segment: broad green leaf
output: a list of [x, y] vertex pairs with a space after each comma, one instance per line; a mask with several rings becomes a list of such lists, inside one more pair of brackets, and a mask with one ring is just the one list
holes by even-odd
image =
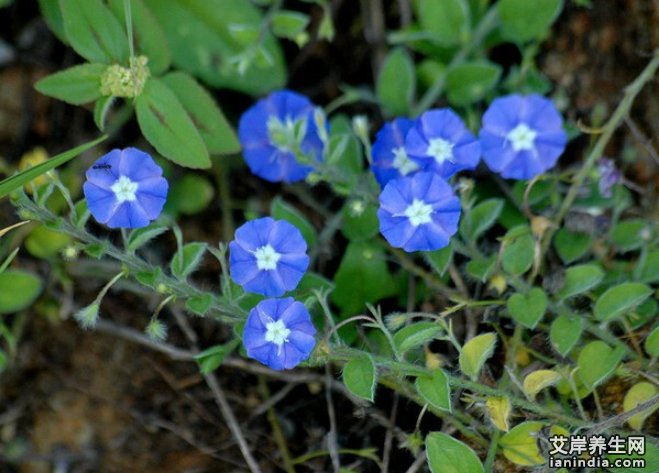
[[495, 87], [501, 75], [501, 66], [493, 63], [482, 61], [457, 65], [449, 69], [446, 78], [446, 84], [447, 96], [450, 103], [457, 106], [465, 106], [482, 100], [486, 95], [490, 91]]
[[376, 383], [376, 367], [370, 355], [365, 352], [360, 355], [350, 359], [343, 368], [343, 380], [345, 385], [351, 393], [358, 397], [373, 402]]
[[209, 311], [212, 305], [213, 299], [211, 294], [206, 293], [201, 295], [195, 296], [188, 299], [185, 304], [185, 308], [189, 311], [195, 314], [203, 316]]
[[446, 270], [452, 261], [453, 253], [453, 246], [450, 242], [449, 245], [439, 250], [428, 252], [423, 252], [424, 258], [428, 264], [439, 276], [443, 276]]
[[465, 0], [418, 0], [415, 4], [417, 8], [417, 17], [422, 29], [427, 32], [433, 41], [442, 46], [454, 46], [464, 41], [468, 35], [469, 27], [469, 15], [468, 6]]
[[564, 263], [568, 264], [573, 262], [585, 255], [593, 244], [593, 240], [591, 236], [585, 233], [571, 232], [567, 229], [561, 228], [556, 233], [553, 240], [554, 246], [558, 254]]
[[505, 432], [509, 431], [509, 419], [511, 411], [511, 404], [508, 397], [490, 397], [486, 399], [486, 408], [491, 422], [500, 430]]
[[659, 282], [659, 250], [650, 252], [649, 252], [643, 260], [638, 263], [639, 265], [637, 269], [637, 278], [638, 282], [647, 283], [654, 283]]
[[544, 369], [542, 370], [537, 370], [530, 373], [525, 377], [523, 384], [524, 393], [530, 398], [534, 400], [537, 394], [543, 389], [554, 385], [563, 378], [557, 371]]
[[142, 94], [136, 98], [135, 102], [138, 122], [145, 137], [155, 148], [163, 156], [182, 166], [192, 168], [206, 168], [211, 167], [207, 149], [198, 131], [176, 95], [159, 79], [149, 78], [146, 83]]
[[240, 339], [234, 339], [229, 342], [211, 347], [195, 355], [195, 359], [199, 365], [201, 374], [208, 374], [214, 371], [219, 367], [229, 354], [235, 350], [240, 343]]
[[204, 176], [190, 173], [187, 173], [180, 179], [174, 182], [171, 186], [165, 206], [165, 211], [176, 216], [179, 213], [186, 215], [194, 215], [203, 211], [211, 202], [216, 194], [213, 186]]
[[59, 3], [59, 0], [39, 0], [39, 4], [41, 15], [50, 29], [60, 41], [68, 45], [68, 41], [65, 33], [63, 19]]
[[[654, 385], [645, 381], [637, 383], [631, 387], [625, 396], [623, 403], [623, 412], [627, 412], [637, 407], [638, 405], [650, 400], [658, 394], [659, 394], [659, 389]], [[653, 413], [659, 406], [655, 404], [654, 406], [636, 414], [627, 421], [630, 427], [637, 431], [641, 431], [645, 420], [653, 414]]]
[[341, 230], [344, 236], [350, 240], [367, 240], [372, 238], [379, 233], [379, 221], [377, 217], [377, 206], [366, 203], [360, 200], [349, 201], [344, 207], [342, 214], [343, 222]]
[[410, 106], [414, 98], [416, 87], [416, 77], [414, 68], [414, 64], [408, 53], [401, 47], [392, 50], [385, 59], [377, 79], [376, 88], [377, 96], [380, 102], [391, 115], [404, 115], [409, 114]]
[[363, 241], [365, 242], [350, 242], [347, 247], [338, 269], [334, 277], [336, 288], [331, 295], [331, 300], [341, 309], [342, 316], [353, 315], [363, 311], [365, 303], [373, 303], [385, 297], [391, 296], [397, 292], [396, 284], [387, 266], [385, 253], [382, 247], [376, 243]]
[[451, 393], [448, 376], [440, 369], [432, 370], [431, 376], [421, 376], [417, 377], [415, 384], [417, 391], [421, 396], [423, 400], [435, 408], [445, 411], [451, 412]]
[[652, 289], [646, 285], [639, 283], [627, 282], [610, 288], [599, 297], [594, 308], [594, 313], [597, 320], [602, 321], [607, 321], [619, 316], [633, 309], [640, 304], [652, 294]]
[[172, 274], [177, 278], [182, 280], [184, 279], [197, 268], [205, 251], [207, 246], [206, 243], [194, 242], [184, 245], [173, 257], [170, 265]]
[[[523, 466], [529, 466], [540, 465], [546, 461], [539, 450], [538, 443], [539, 432], [547, 425], [543, 422], [537, 421], [524, 422], [516, 426], [500, 438], [499, 444], [503, 451], [504, 456], [513, 463]], [[568, 437], [570, 432], [563, 428], [555, 425], [550, 428], [550, 435], [560, 435]]]
[[127, 37], [121, 25], [106, 5], [100, 0], [60, 0], [60, 4], [66, 36], [75, 51], [90, 62], [109, 64], [116, 63], [127, 64], [129, 54]]
[[160, 267], [156, 267], [152, 270], [136, 272], [135, 277], [137, 281], [146, 286], [155, 289], [161, 281], [162, 271]]
[[9, 269], [0, 274], [0, 314], [6, 314], [20, 311], [30, 306], [36, 299], [42, 291], [42, 281], [36, 276], [28, 271]]
[[513, 294], [507, 301], [506, 306], [512, 318], [526, 327], [532, 329], [534, 328], [544, 315], [546, 310], [548, 301], [545, 292], [540, 288], [534, 287], [525, 295], [518, 293]]
[[558, 16], [562, 9], [563, 4], [563, 0], [500, 0], [497, 5], [500, 19], [502, 24], [502, 31], [505, 37], [517, 42], [524, 42], [536, 39], [541, 39], [547, 34], [551, 25]]
[[604, 277], [604, 272], [599, 266], [592, 264], [585, 264], [571, 267], [565, 271], [564, 284], [560, 291], [555, 295], [559, 299], [565, 299], [588, 291], [598, 286]]
[[[132, 21], [133, 25], [133, 34], [136, 54], [148, 57], [148, 67], [152, 74], [157, 76], [169, 69], [171, 62], [171, 55], [165, 34], [153, 15], [145, 6], [142, 0], [130, 0]], [[110, 0], [109, 5], [115, 16], [122, 26], [126, 26], [124, 7], [125, 0]]]
[[486, 360], [492, 356], [497, 342], [497, 337], [495, 333], [486, 333], [477, 336], [468, 341], [462, 348], [459, 358], [460, 370], [474, 381], [477, 378]]
[[437, 338], [443, 331], [441, 327], [435, 323], [431, 322], [417, 322], [408, 325], [399, 330], [394, 334], [393, 339], [397, 349], [401, 355], [414, 348], [422, 346]]
[[466, 266], [467, 273], [473, 278], [482, 282], [486, 282], [490, 277], [495, 267], [497, 256], [495, 253], [484, 259], [476, 258], [469, 261]]
[[[503, 269], [507, 272], [515, 276], [520, 276], [529, 270], [533, 263], [535, 247], [535, 243], [533, 238], [529, 233], [525, 233], [514, 239], [506, 245], [503, 251], [502, 261]], [[517, 229], [513, 229], [507, 233], [509, 234]]]
[[309, 221], [298, 209], [284, 201], [279, 195], [272, 200], [270, 211], [272, 217], [278, 220], [284, 220], [295, 226], [300, 231], [306, 242], [309, 248], [313, 247], [316, 243], [317, 238], [316, 231], [312, 224]]
[[475, 452], [468, 446], [462, 442], [442, 432], [431, 432], [426, 437], [426, 455], [428, 460], [428, 464], [432, 473], [483, 473], [484, 469], [482, 464]]
[[165, 226], [151, 225], [149, 226], [132, 230], [128, 238], [126, 249], [130, 252], [134, 252], [141, 247], [153, 239], [167, 231], [169, 229]]
[[0, 199], [4, 197], [14, 190], [22, 186], [41, 175], [57, 167], [62, 165], [76, 157], [80, 154], [105, 140], [108, 137], [104, 135], [95, 140], [84, 144], [53, 157], [44, 162], [19, 173], [7, 178], [0, 182]]
[[96, 100], [101, 96], [100, 87], [100, 83], [101, 77], [108, 65], [88, 63], [72, 67], [48, 76], [40, 80], [35, 84], [35, 88], [41, 93], [75, 105], [81, 105]]
[[263, 45], [255, 51], [256, 57], [241, 75], [239, 67], [247, 48], [255, 46], [253, 41], [247, 45], [241, 42], [232, 34], [232, 30], [254, 28], [258, 31], [264, 19], [259, 9], [245, 0], [144, 0], [145, 4], [157, 19], [166, 35], [172, 56], [172, 60], [177, 69], [183, 70], [199, 78], [204, 82], [216, 88], [230, 88], [254, 95], [264, 94], [274, 89], [283, 87], [286, 77], [284, 60], [282, 52], [277, 41], [269, 32], [265, 32]]
[[35, 257], [43, 259], [51, 259], [57, 257], [63, 249], [72, 243], [72, 237], [66, 234], [49, 229], [43, 226], [40, 226], [32, 230], [25, 241], [25, 248]]
[[501, 213], [504, 203], [503, 199], [494, 198], [483, 201], [467, 212], [465, 212], [460, 221], [460, 232], [466, 241], [474, 241], [494, 224]]
[[172, 72], [163, 77], [163, 81], [175, 94], [192, 120], [211, 154], [232, 154], [240, 151], [240, 144], [232, 127], [212, 97], [199, 83], [186, 73], [180, 72]]
[[644, 344], [645, 350], [650, 356], [655, 357], [659, 357], [659, 326], [657, 326], [651, 332], [646, 339]]
[[612, 228], [610, 236], [611, 240], [616, 247], [623, 252], [633, 251], [642, 247], [645, 242], [641, 235], [647, 228], [647, 221], [640, 219], [630, 219], [618, 223]]
[[550, 329], [550, 339], [552, 344], [559, 354], [565, 358], [579, 340], [583, 331], [584, 323], [584, 319], [578, 316], [571, 316], [564, 314], [554, 320]]
[[597, 340], [587, 344], [580, 353], [578, 359], [578, 375], [585, 387], [591, 390], [604, 381], [608, 376], [612, 374], [624, 356], [624, 349], [621, 347], [611, 348], [604, 342]]

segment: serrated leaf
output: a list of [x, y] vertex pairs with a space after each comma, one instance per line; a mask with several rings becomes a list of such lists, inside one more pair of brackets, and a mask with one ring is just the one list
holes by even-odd
[[466, 241], [474, 241], [495, 223], [503, 208], [504, 200], [495, 198], [483, 201], [464, 214], [460, 221], [460, 232]]
[[425, 437], [426, 453], [429, 467], [432, 473], [483, 473], [484, 469], [478, 457], [472, 449], [462, 442], [446, 434], [439, 432], [431, 432]]
[[610, 288], [599, 297], [594, 308], [594, 313], [597, 320], [602, 321], [607, 321], [617, 317], [633, 309], [647, 299], [653, 291], [650, 287], [644, 284], [631, 282], [627, 282]]
[[0, 314], [6, 314], [20, 311], [30, 306], [36, 299], [42, 291], [42, 281], [36, 276], [28, 271], [9, 269], [0, 274]]
[[184, 279], [197, 268], [205, 251], [207, 246], [206, 243], [194, 242], [184, 245], [173, 257], [170, 266], [172, 274], [177, 278], [182, 280]]
[[272, 217], [278, 220], [284, 220], [292, 224], [300, 231], [310, 249], [316, 244], [317, 237], [315, 229], [308, 220], [301, 212], [291, 205], [287, 203], [279, 196], [272, 199], [270, 211]]
[[468, 341], [462, 348], [459, 358], [460, 368], [464, 374], [468, 376], [473, 380], [477, 378], [486, 360], [492, 356], [497, 342], [497, 337], [495, 333], [486, 333], [477, 336]]
[[90, 62], [109, 64], [116, 63], [127, 64], [129, 54], [127, 37], [121, 25], [106, 5], [100, 0], [60, 0], [60, 4], [66, 36], [75, 51]]
[[604, 277], [604, 272], [600, 267], [592, 264], [586, 264], [584, 265], [579, 265], [568, 268], [565, 272], [564, 281], [564, 285], [556, 295], [557, 299], [565, 299], [588, 291], [598, 286]]
[[211, 164], [206, 146], [191, 119], [174, 93], [160, 80], [152, 77], [147, 80], [142, 94], [135, 99], [135, 103], [138, 122], [145, 137], [161, 155], [182, 166], [192, 168], [208, 168]]
[[50, 96], [74, 105], [80, 105], [91, 102], [97, 99], [101, 96], [100, 88], [101, 84], [101, 77], [108, 66], [104, 64], [99, 64], [89, 63], [72, 67], [50, 75], [38, 81], [35, 85], [36, 90], [45, 95]]
[[410, 108], [416, 89], [416, 76], [414, 68], [414, 64], [407, 52], [402, 48], [395, 48], [388, 54], [383, 63], [377, 78], [376, 89], [376, 93], [380, 102], [387, 110], [392, 115], [405, 115], [409, 113]]
[[430, 376], [421, 376], [417, 377], [415, 384], [417, 391], [421, 396], [425, 402], [438, 409], [445, 411], [451, 412], [451, 392], [447, 375], [441, 369], [437, 369], [432, 372]]
[[372, 357], [366, 353], [361, 354], [352, 358], [345, 364], [343, 371], [343, 381], [348, 390], [357, 397], [373, 402], [376, 383], [376, 369]]
[[554, 385], [560, 381], [562, 377], [558, 372], [551, 370], [537, 370], [528, 374], [525, 378], [523, 384], [524, 393], [534, 401], [536, 395], [543, 389]]
[[550, 329], [550, 339], [552, 344], [561, 356], [565, 358], [579, 340], [583, 331], [584, 324], [584, 320], [578, 316], [571, 316], [564, 314], [554, 320]]
[[240, 151], [240, 144], [234, 130], [210, 94], [199, 83], [186, 73], [180, 72], [172, 72], [163, 77], [163, 81], [175, 94], [192, 120], [211, 154], [232, 154]]
[[132, 230], [127, 241], [127, 251], [134, 252], [141, 247], [153, 239], [167, 231], [168, 228], [164, 226], [151, 225], [146, 227]]

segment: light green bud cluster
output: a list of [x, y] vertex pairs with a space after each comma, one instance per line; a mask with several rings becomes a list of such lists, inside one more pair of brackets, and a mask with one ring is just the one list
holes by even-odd
[[130, 57], [130, 67], [127, 68], [117, 64], [108, 67], [101, 77], [101, 95], [108, 96], [133, 98], [141, 95], [146, 81], [151, 74], [147, 65], [149, 59], [144, 56]]

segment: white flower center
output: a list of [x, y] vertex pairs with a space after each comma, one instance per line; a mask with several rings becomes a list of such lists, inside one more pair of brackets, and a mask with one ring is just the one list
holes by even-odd
[[136, 200], [136, 194], [138, 187], [138, 183], [134, 182], [126, 176], [121, 175], [115, 182], [111, 187], [111, 189], [115, 195], [118, 203], [122, 203], [126, 201], [130, 202]]
[[275, 344], [280, 348], [283, 344], [283, 343], [288, 341], [288, 337], [291, 331], [286, 326], [282, 320], [278, 320], [266, 323], [266, 330], [265, 339], [267, 342], [271, 342]]
[[275, 116], [270, 116], [267, 122], [267, 128], [269, 137], [272, 144], [282, 152], [290, 152], [295, 150], [303, 140], [307, 130], [307, 123], [306, 119], [294, 120], [288, 115], [283, 122]]
[[446, 160], [453, 162], [453, 155], [452, 151], [454, 144], [448, 141], [441, 138], [434, 138], [430, 140], [429, 145], [426, 151], [426, 154], [432, 156], [438, 164], [442, 164]]
[[520, 123], [505, 136], [511, 143], [514, 151], [529, 150], [534, 149], [534, 142], [537, 135], [537, 132], [523, 123]]
[[414, 199], [413, 203], [405, 209], [404, 214], [409, 220], [412, 226], [416, 227], [422, 224], [425, 224], [431, 221], [431, 215], [433, 211], [432, 206], [419, 199]]
[[393, 166], [404, 176], [412, 172], [417, 170], [419, 168], [418, 164], [411, 160], [408, 156], [404, 148], [405, 147], [399, 147], [392, 150], [394, 155]]
[[272, 270], [276, 269], [277, 263], [282, 256], [274, 250], [270, 244], [258, 248], [253, 252], [256, 258], [257, 266], [259, 270]]

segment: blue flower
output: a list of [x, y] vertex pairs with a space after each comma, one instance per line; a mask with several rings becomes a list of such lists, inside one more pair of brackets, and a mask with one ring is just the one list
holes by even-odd
[[405, 148], [409, 156], [419, 163], [424, 170], [435, 171], [446, 180], [459, 171], [473, 169], [477, 166], [480, 159], [480, 145], [476, 137], [472, 134], [458, 115], [448, 108], [430, 110], [422, 114], [417, 120], [415, 126], [408, 132], [405, 142]]
[[98, 159], [86, 172], [86, 181], [82, 187], [90, 212], [98, 222], [106, 224], [111, 228], [138, 228], [146, 226], [160, 215], [168, 193], [168, 183], [162, 175], [162, 170], [148, 154], [135, 148], [126, 148], [122, 150], [116, 149]]
[[295, 301], [292, 297], [280, 299], [266, 299], [257, 304], [255, 308], [250, 311], [243, 332], [243, 341], [248, 356], [266, 365], [275, 370], [289, 369], [293, 368], [309, 357], [315, 345], [314, 335], [316, 331], [311, 321], [309, 313], [304, 304]]
[[553, 167], [564, 150], [568, 138], [563, 128], [563, 119], [551, 100], [535, 94], [525, 96], [514, 94], [504, 97], [495, 99], [484, 114], [480, 138], [484, 160], [490, 169], [501, 174], [503, 178], [522, 179], [530, 179]]
[[[311, 172], [312, 167], [307, 165], [315, 160], [321, 160], [327, 138], [327, 126], [323, 112], [318, 109], [304, 96], [288, 90], [279, 90], [260, 100], [243, 114], [239, 122], [238, 134], [244, 157], [251, 171], [258, 176], [272, 182], [293, 182], [302, 180]], [[302, 153], [308, 162], [304, 164], [300, 163], [295, 154]]]
[[306, 253], [307, 245], [299, 230], [293, 225], [284, 220], [276, 221], [269, 217], [265, 217], [247, 222], [236, 230], [234, 240], [229, 244], [230, 254], [230, 270], [232, 279], [243, 287], [245, 291], [257, 293], [267, 296], [281, 296], [287, 291], [295, 289], [308, 267], [309, 259]]
[[373, 159], [372, 170], [378, 182], [383, 187], [392, 179], [407, 175], [420, 169], [419, 164], [411, 159], [409, 157], [405, 148], [405, 138], [408, 132], [414, 125], [414, 121], [404, 118], [397, 118], [392, 121], [384, 125], [377, 133], [375, 142], [372, 147], [372, 155]]
[[460, 201], [448, 183], [436, 173], [428, 172], [420, 172], [411, 176], [403, 177], [390, 181], [379, 196], [380, 206], [378, 213], [380, 231], [391, 245], [409, 252], [418, 251], [433, 251], [447, 246], [452, 235], [456, 233], [461, 211]]

